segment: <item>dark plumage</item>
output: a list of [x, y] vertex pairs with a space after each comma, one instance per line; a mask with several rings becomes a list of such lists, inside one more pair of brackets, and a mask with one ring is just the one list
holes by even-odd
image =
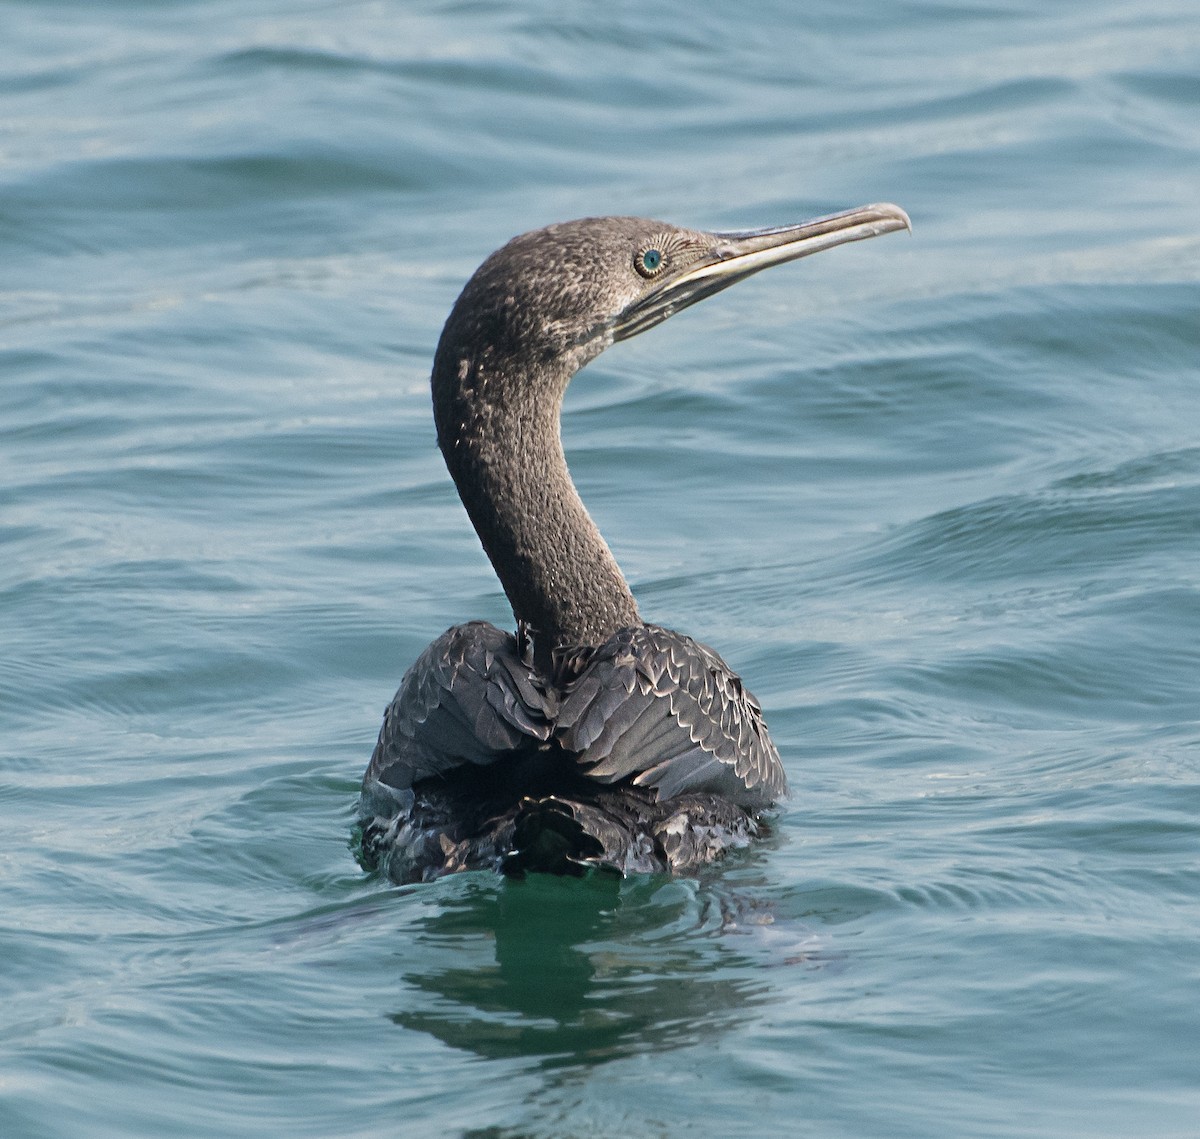
[[784, 772], [757, 703], [716, 652], [683, 635], [643, 622], [624, 577], [570, 481], [558, 431], [562, 399], [571, 376], [614, 341], [631, 337], [753, 272], [842, 243], [908, 227], [908, 217], [895, 205], [875, 205], [792, 227], [736, 233], [703, 233], [640, 218], [588, 218], [521, 235], [487, 259], [468, 282], [446, 322], [436, 353], [431, 384], [439, 444], [464, 504], [519, 622], [516, 637], [481, 621], [453, 627], [433, 642], [410, 668], [387, 712], [359, 799], [363, 860], [401, 882], [427, 879], [466, 868], [577, 873], [592, 865], [628, 872], [693, 870], [758, 833], [758, 813], [787, 792]]

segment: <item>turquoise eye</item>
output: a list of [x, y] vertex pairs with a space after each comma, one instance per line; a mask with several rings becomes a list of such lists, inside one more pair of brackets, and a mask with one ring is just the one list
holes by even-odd
[[654, 276], [661, 270], [663, 263], [663, 256], [660, 250], [653, 248], [641, 252], [634, 262], [639, 273], [646, 277]]

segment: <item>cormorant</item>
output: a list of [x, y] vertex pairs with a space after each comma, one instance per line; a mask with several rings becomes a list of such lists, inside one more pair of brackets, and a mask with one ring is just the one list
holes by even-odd
[[797, 225], [738, 232], [702, 232], [635, 217], [598, 217], [554, 225], [518, 236], [488, 258], [466, 284], [443, 329], [432, 369], [432, 395], [439, 444], [457, 490], [515, 613], [516, 635], [478, 621], [455, 626], [432, 642], [405, 675], [385, 717], [362, 787], [359, 809], [362, 860], [400, 882], [419, 881], [466, 869], [576, 873], [599, 866], [620, 872], [692, 871], [759, 832], [759, 813], [787, 792], [784, 770], [756, 700], [715, 651], [679, 633], [644, 622], [625, 579], [572, 483], [560, 441], [560, 408], [570, 378], [604, 349], [763, 269], [841, 244], [911, 227], [903, 209], [877, 203]]

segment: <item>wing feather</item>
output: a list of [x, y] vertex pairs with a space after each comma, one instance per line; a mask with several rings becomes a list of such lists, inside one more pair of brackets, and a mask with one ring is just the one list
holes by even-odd
[[652, 625], [624, 628], [591, 654], [576, 655], [577, 678], [562, 689], [554, 736], [566, 750], [576, 753], [582, 772], [605, 783], [629, 778], [667, 798], [686, 793], [712, 793], [751, 808], [765, 805], [786, 793], [786, 781], [779, 755], [767, 731], [758, 702], [744, 688], [740, 680], [715, 652], [686, 636]]
[[364, 779], [364, 791], [380, 784], [399, 791], [409, 790], [413, 782], [470, 763], [487, 765], [504, 753], [550, 737], [554, 700], [542, 687], [514, 637], [483, 621], [454, 626], [432, 642], [407, 672], [385, 714], [378, 740]]
[[756, 701], [716, 652], [686, 636], [652, 625], [624, 628], [595, 650], [577, 650], [570, 658], [569, 677], [556, 692], [541, 681], [516, 638], [482, 621], [451, 627], [422, 653], [406, 675], [388, 709], [363, 784], [364, 798], [403, 799], [418, 780], [447, 773], [466, 764], [488, 765], [506, 753], [552, 739], [575, 758], [578, 772], [605, 785], [628, 781], [666, 799], [690, 793], [714, 794], [749, 809], [764, 806], [787, 792], [783, 768]]

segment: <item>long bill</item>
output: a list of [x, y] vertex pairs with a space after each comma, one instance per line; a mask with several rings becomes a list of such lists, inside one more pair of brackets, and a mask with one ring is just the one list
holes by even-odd
[[744, 231], [712, 233], [712, 251], [677, 274], [666, 276], [618, 317], [613, 327], [614, 340], [624, 340], [642, 332], [681, 310], [767, 268], [851, 242], [901, 230], [912, 230], [910, 219], [905, 211], [892, 203], [876, 203], [790, 226]]

